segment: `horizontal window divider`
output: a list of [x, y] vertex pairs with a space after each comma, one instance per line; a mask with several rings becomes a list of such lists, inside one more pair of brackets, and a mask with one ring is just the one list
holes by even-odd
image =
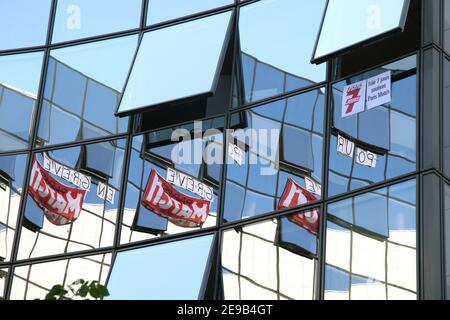
[[138, 35], [141, 31], [139, 27], [132, 29], [105, 34], [97, 36], [93, 36], [80, 39], [72, 40], [51, 44], [47, 47], [52, 50], [55, 49], [59, 49], [79, 45], [95, 42], [113, 39], [124, 37], [132, 35]]
[[369, 186], [362, 188], [357, 189], [341, 194], [326, 198], [325, 201], [329, 204], [341, 201], [350, 198], [375, 191], [382, 188], [387, 187], [411, 180], [418, 177], [419, 175], [435, 170], [433, 169], [429, 169], [425, 171], [416, 171], [406, 174], [390, 179], [375, 183]]
[[[335, 84], [350, 78], [369, 72], [373, 70], [395, 62], [406, 58], [414, 55], [418, 55], [422, 49], [418, 50], [416, 50], [390, 60], [385, 61], [376, 65], [368, 67], [357, 72], [346, 75], [343, 76], [335, 79], [331, 79], [330, 82], [332, 86]], [[418, 68], [418, 66], [415, 67]]]
[[306, 93], [313, 92], [311, 91], [322, 89], [326, 90], [327, 81], [326, 80], [309, 87], [299, 89], [276, 95], [260, 100], [237, 107], [230, 107], [229, 113], [235, 113], [239, 111], [244, 111], [253, 108], [265, 105], [271, 103], [290, 98], [299, 95]]
[[[90, 250], [85, 250], [69, 253], [58, 254], [40, 257], [25, 259], [21, 259], [16, 262], [12, 263], [8, 263], [9, 266], [17, 267], [30, 265], [35, 264], [45, 263], [58, 261], [79, 258], [86, 258], [97, 255], [113, 253], [114, 248], [110, 246], [110, 247], [101, 248]], [[0, 264], [0, 268], [3, 268], [2, 264]]]
[[[269, 213], [251, 217], [249, 218], [243, 219], [236, 221], [225, 223], [220, 226], [221, 231], [225, 231], [239, 227], [241, 227], [259, 223], [268, 220], [302, 212], [315, 209], [320, 209], [322, 202], [321, 200], [313, 202], [304, 205], [292, 208], [282, 209], [284, 210], [273, 211]], [[322, 212], [319, 213], [322, 214]]]
[[122, 135], [118, 135], [96, 138], [83, 140], [74, 142], [62, 143], [41, 147], [35, 147], [30, 150], [34, 153], [39, 153], [57, 150], [67, 149], [73, 147], [84, 146], [92, 144], [107, 142], [112, 142], [123, 139], [127, 139], [129, 136], [129, 134], [120, 134]]
[[360, 274], [352, 272], [349, 272], [349, 270], [346, 270], [340, 267], [325, 262], [325, 267], [327, 266], [335, 269], [345, 273], [349, 275], [349, 277], [353, 277], [354, 276], [368, 279], [373, 280], [382, 284], [385, 285], [394, 287], [398, 289], [407, 291], [414, 294], [417, 294], [417, 291], [414, 291], [401, 286], [384, 281], [373, 278], [368, 277], [365, 275]]
[[164, 244], [174, 242], [210, 235], [215, 235], [219, 231], [219, 227], [215, 226], [214, 227], [210, 227], [177, 234], [168, 235], [151, 239], [134, 242], [119, 245], [116, 250], [116, 254], [125, 251], [131, 251], [137, 249], [145, 248], [151, 246], [155, 246], [160, 244]]
[[167, 27], [176, 25], [182, 23], [192, 21], [199, 19], [208, 17], [213, 15], [222, 13], [231, 10], [235, 8], [240, 5], [233, 4], [229, 4], [231, 5], [227, 5], [199, 12], [185, 16], [149, 25], [144, 26], [143, 31], [145, 32], [149, 31], [156, 30]]
[[[226, 128], [225, 117], [228, 112], [224, 112], [215, 115], [202, 118], [195, 119], [175, 124], [172, 124], [161, 127], [156, 128], [143, 131], [137, 132], [132, 133], [131, 136], [132, 138], [143, 135], [160, 131], [170, 129], [176, 129], [184, 126], [187, 125], [193, 124], [195, 121], [199, 121], [203, 122], [223, 117], [224, 119], [224, 124]], [[219, 130], [222, 128], [215, 128]], [[215, 129], [213, 126], [211, 129]]]
[[32, 53], [45, 51], [47, 47], [45, 45], [43, 46], [35, 46], [26, 48], [12, 49], [11, 49], [0, 51], [0, 56], [13, 55], [17, 54]]
[[0, 157], [7, 156], [16, 156], [25, 155], [29, 155], [30, 151], [30, 150], [28, 147], [27, 149], [23, 149], [17, 150], [8, 151], [0, 152]]
[[276, 290], [260, 284], [254, 280], [249, 277], [244, 275], [241, 273], [237, 273], [227, 268], [222, 266], [221, 268], [225, 270], [226, 272], [230, 273], [239, 278], [245, 279], [245, 280], [258, 287], [262, 289], [262, 290], [266, 290], [278, 295], [288, 300], [297, 300], [295, 299], [290, 297], [280, 292], [280, 290]]

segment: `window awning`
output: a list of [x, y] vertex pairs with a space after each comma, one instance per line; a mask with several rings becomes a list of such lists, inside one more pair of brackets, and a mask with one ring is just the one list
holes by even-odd
[[321, 27], [317, 39], [315, 50], [311, 62], [317, 64], [321, 63], [335, 56], [353, 48], [389, 35], [393, 33], [403, 31], [406, 21], [410, 0], [328, 0]]
[[157, 105], [179, 101], [198, 96], [209, 96], [215, 92], [231, 32], [233, 11], [230, 10], [222, 13], [147, 32], [143, 36], [128, 80], [125, 86], [124, 93], [116, 114], [120, 116], [125, 116], [131, 113]]

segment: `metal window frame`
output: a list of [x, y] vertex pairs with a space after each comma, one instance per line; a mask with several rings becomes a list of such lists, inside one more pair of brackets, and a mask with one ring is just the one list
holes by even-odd
[[324, 12], [318, 33], [316, 39], [316, 41], [311, 59], [311, 63], [318, 64], [325, 62], [335, 57], [343, 54], [351, 50], [364, 46], [369, 43], [372, 43], [393, 35], [404, 30], [406, 24], [406, 20], [408, 13], [410, 5], [410, 0], [405, 0], [403, 5], [402, 12], [400, 17], [399, 26], [389, 30], [377, 35], [350, 45], [326, 54], [320, 57], [316, 57], [316, 53], [319, 42], [323, 28], [329, 4], [331, 0], [327, 0], [326, 6]]
[[[37, 148], [34, 144], [36, 140], [39, 121], [43, 100], [45, 82], [51, 50], [66, 47], [137, 34], [141, 37], [144, 32], [180, 23], [188, 19], [198, 19], [208, 15], [232, 9], [237, 12], [233, 27], [238, 28], [239, 8], [257, 0], [243, 1], [236, 0], [233, 4], [154, 25], [146, 27], [146, 19], [148, 0], [143, 0], [140, 28], [112, 33], [89, 38], [79, 39], [52, 45], [51, 39], [56, 10], [56, 0], [53, 0], [47, 33], [47, 41], [45, 45], [36, 47], [12, 49], [0, 51], [0, 56], [19, 53], [44, 51], [44, 62], [41, 73], [37, 106], [31, 127], [32, 137], [29, 148], [0, 153], [0, 155], [12, 155], [27, 154], [28, 158], [24, 178], [25, 183], [30, 179], [32, 158], [35, 153], [72, 147], [98, 142], [105, 142], [120, 139], [127, 139], [117, 219], [114, 242], [113, 246], [89, 250], [59, 254], [17, 261], [18, 249], [26, 200], [21, 199], [11, 260], [0, 264], [0, 268], [9, 270], [5, 285], [5, 298], [9, 297], [12, 289], [15, 267], [25, 266], [40, 263], [108, 253], [112, 253], [112, 264], [118, 251], [132, 249], [209, 234], [216, 234], [218, 250], [222, 246], [223, 232], [232, 228], [251, 224], [282, 216], [287, 214], [319, 207], [322, 213], [319, 234], [317, 276], [313, 281], [317, 281], [315, 299], [323, 299], [325, 284], [325, 268], [326, 218], [325, 209], [328, 203], [349, 198], [385, 187], [413, 179], [417, 181], [416, 193], [417, 201], [416, 209], [417, 213], [417, 299], [424, 299], [424, 251], [423, 226], [424, 212], [422, 196], [428, 191], [424, 190], [423, 179], [426, 175], [435, 174], [441, 182], [441, 201], [439, 205], [443, 213], [443, 183], [450, 184], [450, 177], [444, 176], [439, 168], [422, 168], [423, 143], [420, 135], [426, 130], [421, 117], [424, 106], [422, 99], [425, 85], [422, 79], [424, 69], [423, 56], [425, 49], [433, 48], [439, 50], [441, 59], [450, 59], [450, 53], [444, 52], [437, 44], [423, 44], [421, 49], [406, 55], [417, 54], [417, 113], [418, 123], [416, 131], [417, 151], [417, 170], [413, 172], [339, 195], [328, 198], [328, 175], [331, 127], [331, 100], [332, 84], [340, 80], [333, 78], [332, 71], [333, 62], [327, 62], [327, 78], [318, 84], [274, 96], [252, 103], [233, 108], [230, 100], [227, 111], [208, 118], [224, 117], [227, 129], [231, 123], [230, 114], [241, 111], [320, 88], [326, 86], [326, 109], [324, 117], [324, 128], [322, 186], [324, 191], [320, 201], [296, 208], [273, 212], [228, 224], [221, 224], [225, 197], [219, 197], [217, 226], [133, 243], [120, 244], [121, 227], [127, 178], [130, 168], [129, 161], [131, 154], [133, 137], [143, 134], [133, 131], [136, 116], [130, 116], [128, 133], [123, 134]], [[221, 257], [218, 251], [215, 256], [215, 299], [223, 298], [221, 282]], [[227, 167], [223, 166], [221, 171], [220, 192], [224, 193]], [[234, 45], [232, 76], [236, 73], [237, 46]], [[439, 19], [442, 27], [443, 10], [439, 11]], [[23, 189], [24, 196], [28, 191], [26, 183]], [[380, 65], [401, 59], [397, 57]], [[440, 267], [445, 271], [445, 260]], [[442, 124], [439, 133], [442, 137]], [[430, 0], [418, 0], [426, 3]], [[441, 152], [441, 164], [444, 159]], [[443, 288], [445, 279], [441, 279]], [[443, 255], [446, 248], [441, 248]], [[442, 44], [442, 33], [439, 39]], [[377, 67], [372, 65], [368, 70]], [[236, 44], [238, 37], [234, 38]], [[234, 89], [231, 85], [230, 92]], [[442, 1], [439, 2], [442, 9]]]

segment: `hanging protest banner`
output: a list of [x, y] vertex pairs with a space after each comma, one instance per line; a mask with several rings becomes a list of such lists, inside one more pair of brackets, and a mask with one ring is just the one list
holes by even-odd
[[80, 215], [82, 208], [84, 199], [86, 194], [86, 190], [81, 190], [64, 185], [51, 176], [40, 164], [35, 156], [33, 161], [29, 187], [29, 193], [38, 206], [42, 208], [44, 211], [48, 220], [56, 225], [63, 225], [68, 224], [76, 220]]
[[47, 171], [54, 175], [59, 177], [71, 183], [76, 186], [80, 189], [89, 191], [91, 187], [91, 178], [62, 164], [59, 163], [52, 159], [45, 153], [43, 155], [43, 168]]
[[197, 227], [203, 225], [207, 218], [210, 210], [210, 201], [191, 197], [182, 193], [177, 190], [169, 183], [165, 180], [154, 170], [152, 170], [146, 188], [142, 201], [142, 203], [145, 207], [162, 216], [169, 218], [170, 221], [182, 227]]
[[198, 195], [203, 198], [207, 200], [212, 202], [214, 198], [214, 192], [212, 188], [201, 182], [181, 172], [175, 170], [171, 168], [167, 168], [166, 175], [166, 181], [172, 184]]
[[343, 118], [359, 113], [365, 110], [366, 94], [366, 84], [367, 86], [366, 80], [358, 82], [345, 86], [344, 85], [342, 100], [342, 112], [341, 114]]
[[337, 152], [341, 153], [343, 155], [348, 157], [353, 158], [355, 146], [355, 144], [351, 141], [339, 135], [338, 134], [337, 141]]
[[381, 74], [371, 78], [367, 80], [367, 102], [366, 102], [368, 110], [391, 102], [391, 71], [388, 71]]
[[374, 153], [358, 148], [356, 150], [356, 155], [355, 157], [356, 163], [362, 165], [374, 168], [376, 167], [377, 159], [377, 155]]
[[[278, 206], [278, 209], [292, 208], [304, 204], [318, 200], [317, 198], [305, 189], [296, 183], [291, 179], [289, 179], [286, 186]], [[317, 234], [319, 229], [319, 209], [312, 209], [296, 214], [294, 214], [288, 217], [290, 221], [307, 230], [314, 234]]]

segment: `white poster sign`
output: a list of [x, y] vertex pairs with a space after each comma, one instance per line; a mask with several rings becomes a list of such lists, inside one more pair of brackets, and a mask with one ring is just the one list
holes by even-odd
[[306, 190], [314, 194], [321, 196], [321, 185], [308, 177], [305, 177], [305, 184]]
[[193, 178], [171, 168], [167, 168], [166, 181], [172, 184], [182, 188], [200, 196], [201, 197], [212, 202], [214, 198], [214, 193], [212, 188], [201, 182]]
[[367, 80], [367, 109], [371, 109], [391, 102], [391, 71], [388, 71], [381, 74], [371, 78]]
[[228, 147], [228, 152], [230, 157], [237, 163], [241, 166], [244, 164], [244, 151], [239, 147], [231, 143], [230, 143]]
[[357, 82], [350, 85], [344, 87], [343, 91], [342, 102], [342, 118], [344, 118], [361, 112], [365, 110], [366, 95], [366, 91], [367, 81], [365, 80], [363, 81]]
[[48, 157], [45, 152], [43, 155], [43, 168], [47, 171], [54, 175], [59, 177], [71, 183], [76, 186], [80, 189], [90, 191], [91, 185], [91, 178], [83, 174], [61, 164]]
[[114, 188], [110, 187], [105, 184], [101, 182], [99, 182], [97, 188], [97, 197], [98, 197], [111, 203], [112, 204], [114, 204], [114, 200], [116, 191]]
[[376, 167], [377, 159], [377, 155], [369, 151], [364, 150], [357, 147], [356, 152], [356, 157], [355, 159], [357, 164], [358, 164], [374, 168]]
[[348, 157], [353, 158], [355, 146], [355, 144], [351, 141], [339, 135], [338, 134], [337, 141], [337, 152], [341, 153], [343, 155]]

